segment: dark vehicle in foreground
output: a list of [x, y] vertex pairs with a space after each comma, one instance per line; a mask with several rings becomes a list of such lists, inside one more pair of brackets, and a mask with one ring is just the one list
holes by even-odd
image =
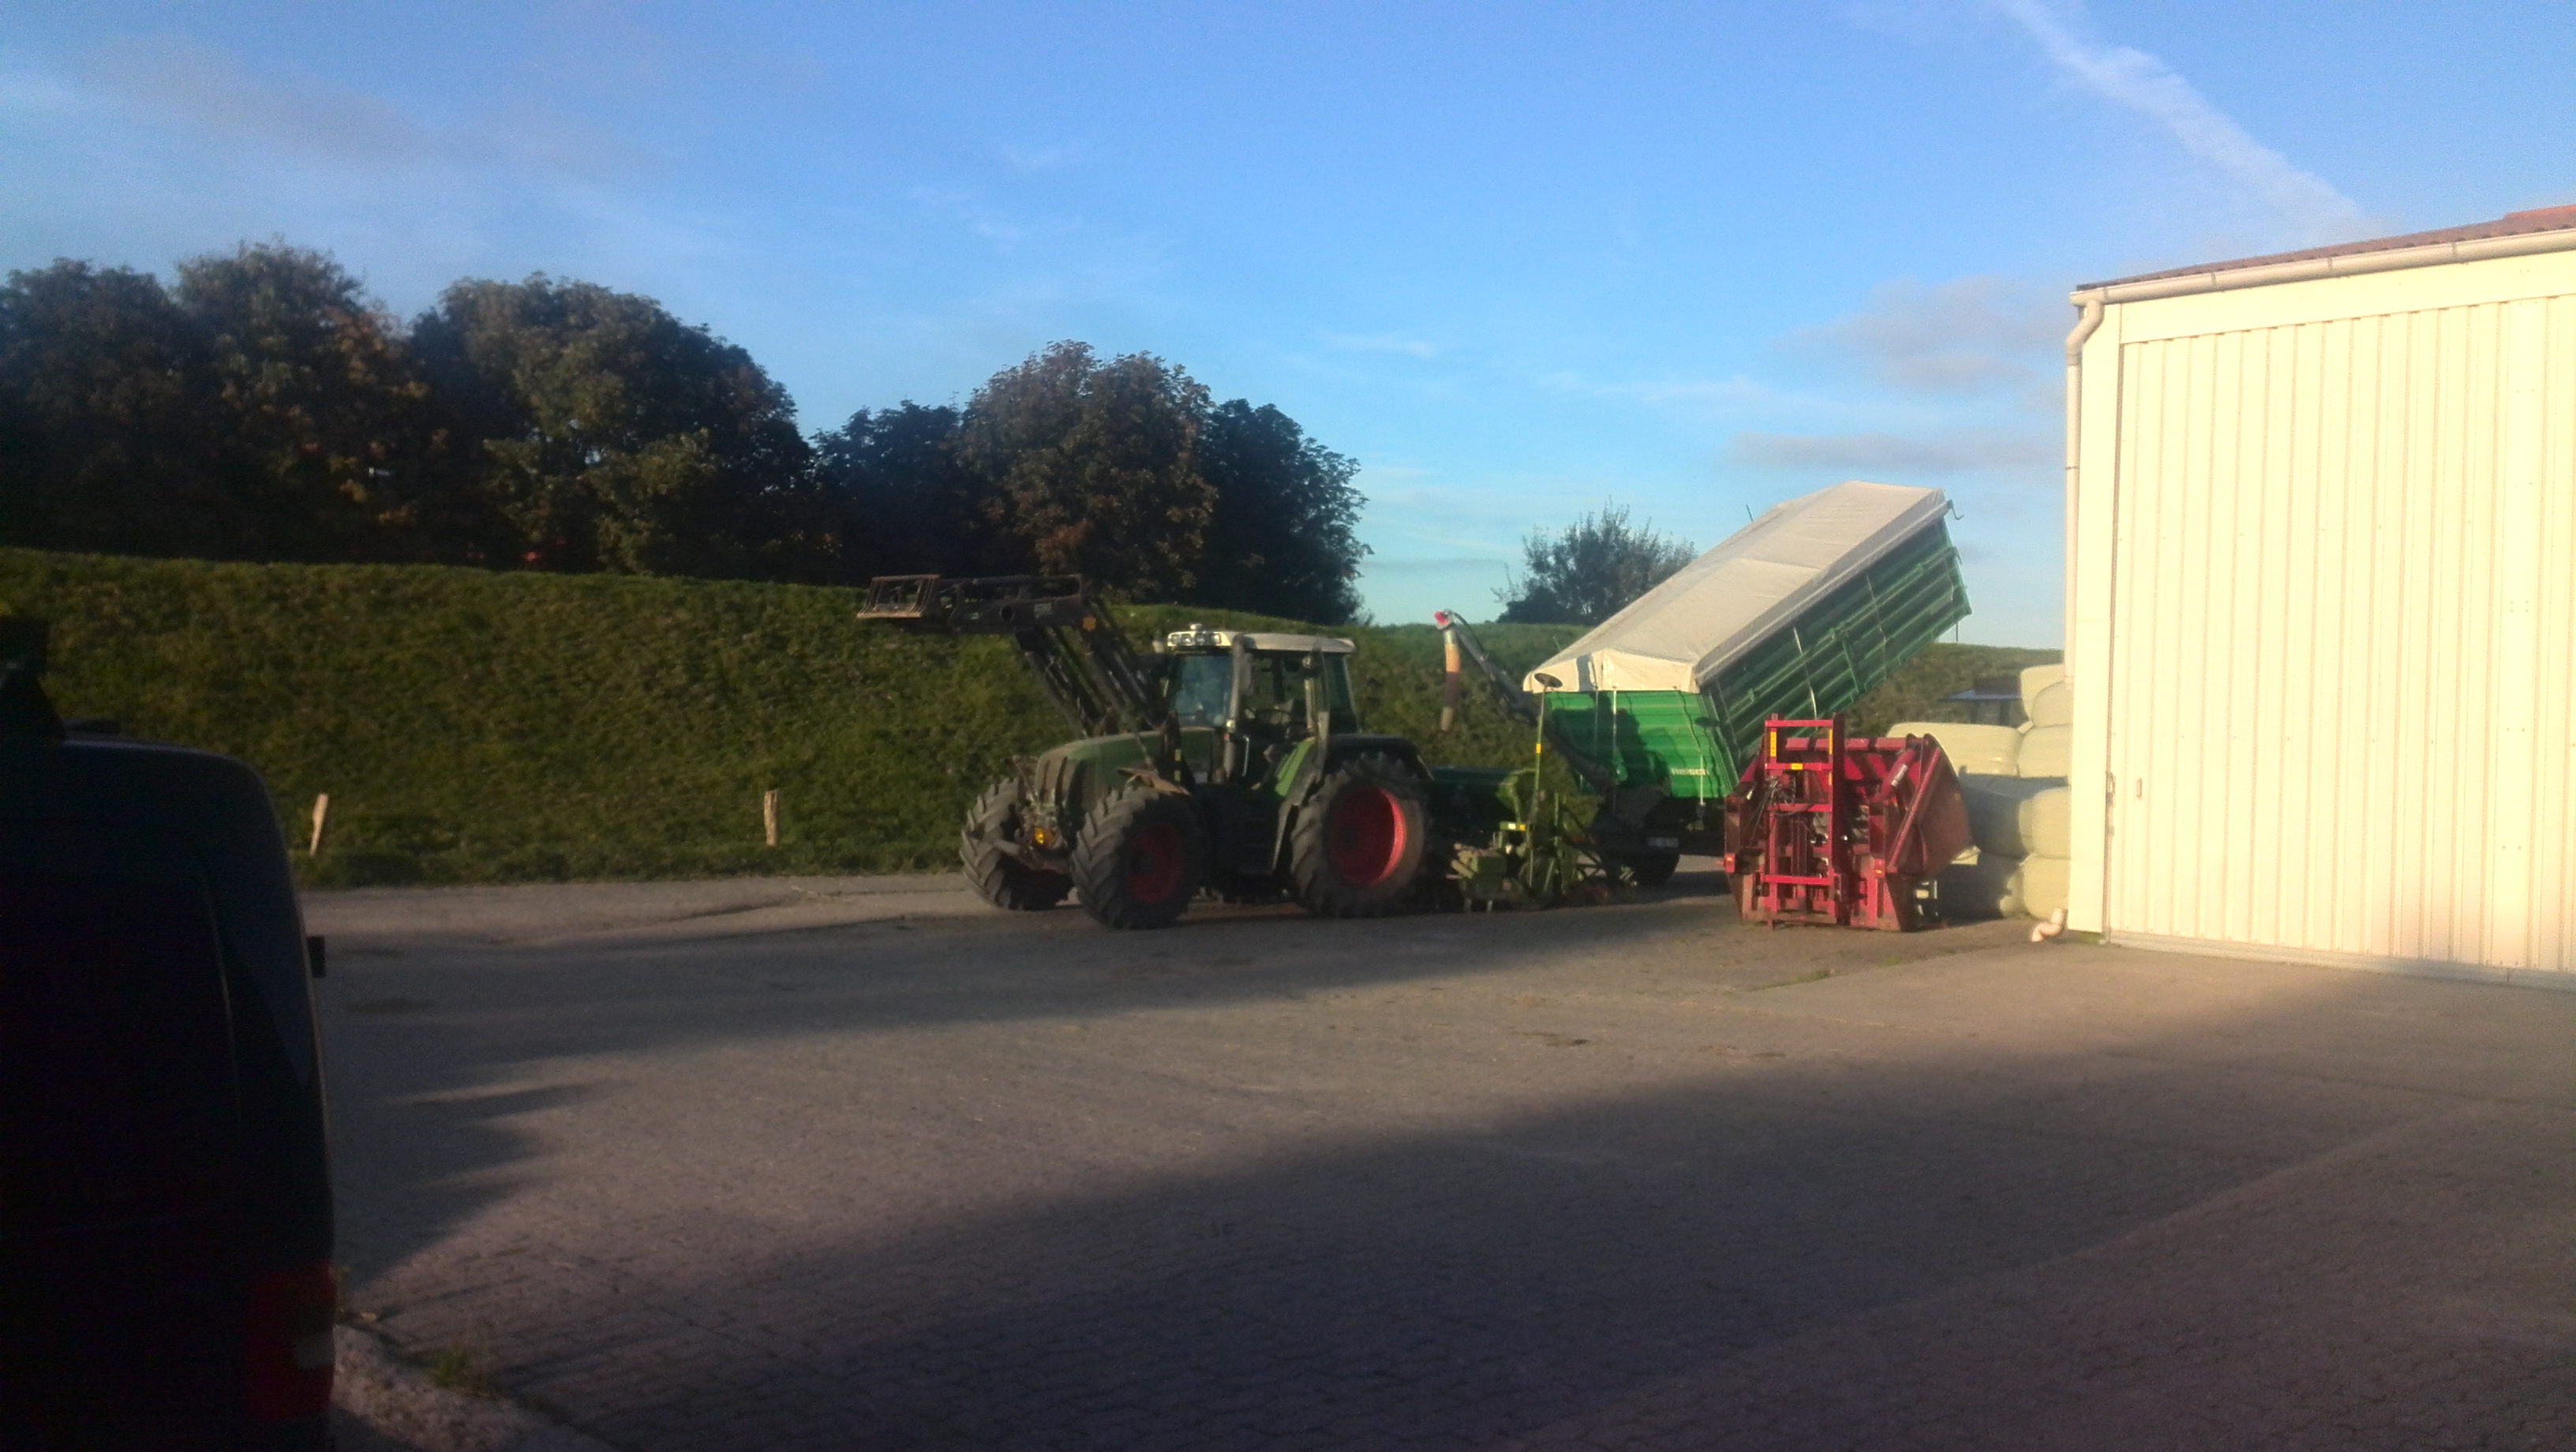
[[334, 1314], [333, 1225], [320, 1067], [307, 979], [320, 970], [318, 941], [306, 940], [270, 795], [245, 764], [210, 753], [64, 728], [43, 693], [44, 632], [40, 622], [0, 619], [0, 1447], [327, 1447]]

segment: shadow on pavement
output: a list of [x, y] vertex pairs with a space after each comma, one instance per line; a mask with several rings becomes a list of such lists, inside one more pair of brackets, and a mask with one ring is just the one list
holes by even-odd
[[[499, 1263], [407, 1308], [405, 1336], [435, 1339], [501, 1320], [500, 1374], [620, 1447], [1944, 1447], [2566, 1446], [2576, 1439], [2576, 1266], [2564, 1246], [2576, 1166], [2566, 1064], [2519, 1079], [2437, 1061], [2478, 1047], [2502, 990], [2314, 974], [2225, 1021], [2144, 1006], [2080, 1044], [1865, 1026], [1821, 984], [1776, 992], [1700, 1066], [1439, 1127], [1370, 1125], [1128, 1177], [1127, 1183], [811, 1233], [713, 1216], [644, 1228], [679, 1251], [520, 1277]], [[499, 955], [451, 966], [407, 1046], [400, 1015], [337, 1021], [345, 1125], [368, 1137], [352, 1211], [416, 1210], [371, 1250], [382, 1267], [508, 1190], [528, 1095], [582, 1096], [598, 1086], [510, 1087], [514, 1066], [567, 1055], [595, 1074], [653, 1047], [1146, 1012], [1367, 987], [1564, 951], [1576, 933], [1612, 959], [1650, 935], [1703, 932], [1660, 911], [1525, 917], [1486, 937], [1467, 924], [1215, 923], [1150, 939], [1045, 935], [1023, 922], [969, 927], [933, 950], [873, 928], [857, 943], [817, 937], [718, 968], [704, 989], [677, 948], [583, 960], [550, 998]], [[1951, 986], [2001, 1018], [2047, 985], [2028, 969], [1961, 960]], [[2553, 995], [2498, 1033], [2521, 1047], [2570, 1023]], [[1816, 957], [1889, 951], [1857, 934], [1817, 942]], [[2372, 1026], [2393, 1005], [2422, 1024]], [[1565, 1037], [1565, 1054], [1618, 1046]]]

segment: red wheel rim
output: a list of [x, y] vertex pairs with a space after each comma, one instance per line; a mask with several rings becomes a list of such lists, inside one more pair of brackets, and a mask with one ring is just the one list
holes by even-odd
[[1132, 836], [1125, 857], [1127, 895], [1141, 903], [1161, 903], [1178, 893], [1184, 877], [1183, 843], [1178, 829], [1169, 823], [1148, 823]]
[[1336, 875], [1355, 886], [1374, 886], [1392, 877], [1399, 868], [1408, 842], [1407, 826], [1401, 802], [1384, 787], [1363, 784], [1342, 793], [1331, 807], [1325, 829], [1327, 857]]

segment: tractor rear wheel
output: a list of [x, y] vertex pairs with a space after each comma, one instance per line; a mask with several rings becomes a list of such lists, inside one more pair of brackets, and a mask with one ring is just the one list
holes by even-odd
[[1140, 783], [1102, 801], [1087, 819], [1071, 860], [1073, 879], [1087, 913], [1110, 928], [1159, 928], [1171, 926], [1186, 910], [1205, 880], [1208, 853], [1196, 803], [1186, 794], [1158, 790]]
[[1021, 791], [1017, 778], [1005, 778], [986, 790], [971, 807], [961, 837], [961, 858], [969, 884], [989, 903], [1008, 910], [1027, 911], [1045, 910], [1057, 906], [1074, 887], [1070, 877], [1029, 867], [1004, 850], [1003, 844], [1016, 837]]
[[1297, 899], [1312, 913], [1337, 917], [1371, 917], [1392, 911], [1408, 902], [1421, 867], [1427, 833], [1426, 793], [1420, 779], [1398, 762], [1380, 753], [1355, 755], [1328, 774], [1299, 813], [1290, 835], [1290, 874]]

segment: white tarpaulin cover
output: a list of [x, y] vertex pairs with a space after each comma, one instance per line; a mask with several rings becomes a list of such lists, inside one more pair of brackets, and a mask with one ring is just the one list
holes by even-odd
[[1555, 676], [1568, 690], [1701, 690], [1731, 663], [1908, 538], [1939, 520], [1948, 506], [1940, 490], [1852, 481], [1779, 504], [1535, 669], [1523, 682], [1527, 690], [1540, 691], [1539, 673]]

